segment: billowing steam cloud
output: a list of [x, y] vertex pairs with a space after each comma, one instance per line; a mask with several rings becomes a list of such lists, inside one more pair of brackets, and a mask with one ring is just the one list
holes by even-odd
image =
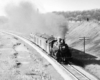
[[30, 3], [28, 2], [21, 2], [20, 4], [16, 6], [14, 5], [13, 5], [9, 7], [7, 5], [6, 10], [9, 20], [9, 26], [8, 28], [13, 30], [15, 31], [27, 33], [32, 33], [30, 32], [39, 33], [37, 32], [41, 33], [44, 33], [57, 36], [64, 38], [65, 35], [67, 30], [68, 30], [67, 25], [66, 19], [63, 16], [57, 15], [53, 13], [49, 13], [45, 14], [39, 13], [38, 9]]

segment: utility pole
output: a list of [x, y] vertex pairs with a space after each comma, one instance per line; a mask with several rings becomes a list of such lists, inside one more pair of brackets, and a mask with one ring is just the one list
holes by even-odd
[[81, 38], [79, 39], [84, 41], [83, 45], [84, 53], [86, 52], [85, 49], [85, 41], [90, 39], [87, 37], [79, 37]]

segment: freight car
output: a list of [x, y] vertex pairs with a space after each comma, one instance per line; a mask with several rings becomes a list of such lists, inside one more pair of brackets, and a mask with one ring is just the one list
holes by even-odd
[[68, 62], [71, 58], [71, 54], [68, 46], [65, 42], [64, 39], [58, 38], [53, 37], [55, 36], [50, 36], [46, 34], [42, 34], [42, 35], [38, 33], [39, 34], [30, 34], [31, 38], [31, 41], [35, 43], [36, 45], [40, 47], [45, 51], [47, 52], [47, 54], [54, 58], [59, 62]]

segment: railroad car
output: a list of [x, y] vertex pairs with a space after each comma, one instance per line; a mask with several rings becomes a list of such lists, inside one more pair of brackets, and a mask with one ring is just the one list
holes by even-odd
[[30, 34], [31, 38], [31, 41], [35, 43], [36, 45], [40, 47], [45, 51], [46, 51], [48, 55], [49, 55], [55, 59], [59, 62], [65, 62], [70, 60], [71, 59], [71, 55], [68, 45], [66, 44], [65, 43], [64, 39], [58, 38], [58, 39], [53, 36], [50, 36], [46, 34], [41, 34], [37, 33], [39, 34]]

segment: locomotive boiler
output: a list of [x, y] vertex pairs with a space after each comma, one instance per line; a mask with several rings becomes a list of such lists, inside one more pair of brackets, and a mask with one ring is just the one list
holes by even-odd
[[59, 62], [67, 62], [71, 59], [71, 55], [68, 45], [66, 44], [64, 39], [60, 38], [55, 38], [54, 36], [50, 36], [46, 34], [32, 34], [30, 35], [31, 37], [31, 41], [35, 43], [36, 45], [40, 47], [45, 51], [46, 51], [48, 55], [49, 55], [55, 59]]

